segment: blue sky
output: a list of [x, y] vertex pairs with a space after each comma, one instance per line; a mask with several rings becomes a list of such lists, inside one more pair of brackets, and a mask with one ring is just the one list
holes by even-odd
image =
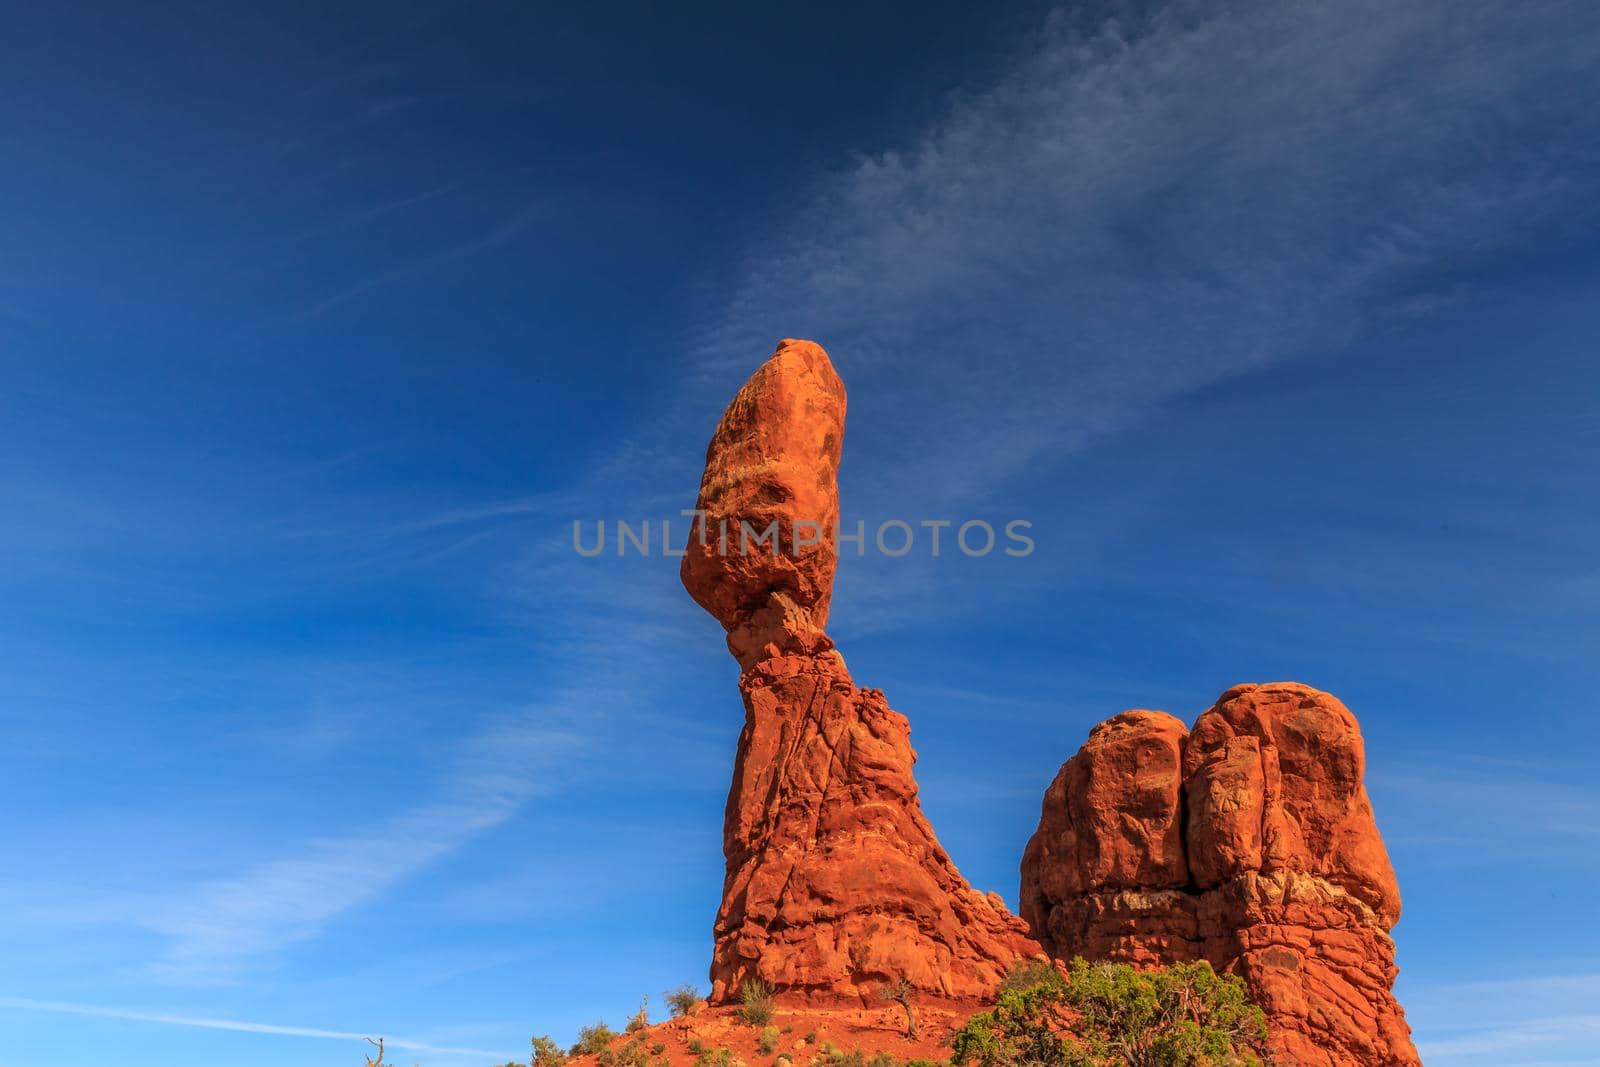
[[1231, 683], [1291, 678], [1336, 692], [1364, 722], [1374, 803], [1402, 882], [1399, 991], [1432, 1067], [1592, 1063], [1600, 1029], [1600, 782], [1600, 661], [1600, 208], [1600, 14], [1583, 2], [1288, 3], [1021, 5], [706, 5], [576, 11], [532, 5], [10, 6], [0, 63], [0, 836], [0, 1067], [352, 1064], [376, 1033], [408, 1064], [484, 1067], [705, 974], [721, 876], [720, 821], [741, 711], [719, 629], [679, 589], [673, 559], [574, 556], [572, 520], [669, 518], [692, 502], [706, 439], [730, 393], [784, 335], [824, 342], [852, 392], [842, 484], [848, 518], [1031, 520], [1033, 556], [845, 558], [830, 626], [856, 674], [912, 718], [926, 810], [969, 880], [1015, 899], [1018, 861], [1047, 782], [1096, 721], [1130, 706], [1194, 716]]

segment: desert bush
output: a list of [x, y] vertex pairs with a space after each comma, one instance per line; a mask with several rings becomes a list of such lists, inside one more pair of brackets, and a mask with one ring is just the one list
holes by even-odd
[[570, 1055], [597, 1055], [608, 1047], [618, 1035], [602, 1019], [594, 1024], [580, 1029], [578, 1042], [570, 1049]]
[[917, 1022], [912, 1002], [913, 989], [908, 980], [903, 977], [897, 981], [880, 987], [878, 991], [880, 998], [892, 1001], [900, 1005], [904, 1014], [906, 1023], [905, 1036], [908, 1040], [916, 1040], [918, 1036]]
[[741, 1005], [737, 1012], [741, 1019], [752, 1026], [765, 1026], [771, 1022], [775, 1009], [775, 1002], [771, 989], [761, 979], [747, 979], [741, 987], [740, 993]]
[[598, 1054], [597, 1060], [601, 1067], [649, 1067], [650, 1057], [642, 1035], [631, 1039], [616, 1047], [608, 1047], [601, 1050]]
[[1246, 1000], [1244, 984], [1235, 976], [1218, 976], [1207, 963], [1178, 964], [1142, 973], [1125, 964], [1092, 964], [1075, 958], [1065, 978], [1053, 970], [1033, 985], [1003, 991], [994, 1009], [974, 1016], [952, 1039], [953, 1064], [991, 1067], [1260, 1067], [1259, 1053], [1266, 1037], [1264, 1013]]
[[695, 1061], [695, 1067], [734, 1067], [738, 1065], [742, 1066], [741, 1061], [737, 1060], [729, 1049], [725, 1048], [715, 1048], [717, 1049], [700, 1052]]
[[663, 994], [665, 1000], [673, 1017], [679, 1017], [688, 1014], [703, 999], [694, 986], [688, 984], [684, 984]]
[[648, 1010], [648, 995], [642, 999], [639, 1010], [625, 1023], [625, 1032], [634, 1033], [645, 1028], [649, 1025]]
[[566, 1052], [547, 1035], [542, 1035], [531, 1038], [532, 1052], [530, 1063], [531, 1067], [562, 1067], [568, 1058]]
[[770, 1055], [776, 1050], [781, 1035], [779, 1030], [776, 1026], [768, 1025], [762, 1029], [758, 1038], [757, 1048], [764, 1055]]
[[1051, 981], [1052, 977], [1058, 974], [1056, 966], [1051, 962], [1041, 959], [1017, 961], [1002, 980], [998, 992], [1003, 993], [1010, 991], [1024, 989]]
[[841, 1051], [830, 1043], [824, 1043], [819, 1056], [812, 1061], [818, 1067], [866, 1067], [866, 1058], [863, 1052], [858, 1049], [847, 1052]]

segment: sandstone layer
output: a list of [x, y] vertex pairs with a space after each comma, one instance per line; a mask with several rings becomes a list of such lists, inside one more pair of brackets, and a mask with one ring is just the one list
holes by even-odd
[[[745, 716], [724, 821], [726, 873], [711, 972], [714, 1002], [734, 998], [748, 979], [759, 979], [790, 997], [872, 996], [882, 984], [904, 980], [922, 995], [974, 1000], [989, 997], [1014, 961], [1041, 951], [998, 897], [969, 887], [938, 842], [919, 804], [908, 723], [877, 690], [858, 688], [825, 630], [836, 560], [837, 478], [846, 409], [846, 393], [823, 348], [809, 341], [785, 340], [731, 401], [711, 440], [697, 505], [700, 511], [680, 572], [687, 591], [726, 629], [728, 646], [740, 665]], [[773, 527], [776, 545], [757, 539]]]
[[1035, 935], [1052, 955], [1153, 964], [1205, 959], [1218, 969], [1240, 973], [1267, 1014], [1274, 1061], [1302, 1067], [1404, 1067], [1420, 1063], [1392, 988], [1397, 973], [1390, 931], [1400, 916], [1399, 890], [1364, 787], [1364, 746], [1355, 716], [1332, 695], [1294, 683], [1236, 686], [1199, 717], [1191, 733], [1173, 716], [1151, 711], [1128, 711], [1095, 727], [1083, 748], [1065, 764], [1045, 794], [1039, 825], [1022, 862], [1021, 911]]

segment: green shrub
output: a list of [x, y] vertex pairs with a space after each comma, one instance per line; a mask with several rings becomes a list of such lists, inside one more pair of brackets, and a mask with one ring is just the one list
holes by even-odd
[[815, 1061], [823, 1067], [866, 1067], [866, 1057], [860, 1049], [844, 1052], [838, 1049], [830, 1043], [824, 1043], [820, 1057]]
[[776, 1026], [768, 1025], [761, 1030], [757, 1044], [758, 1051], [765, 1055], [771, 1055], [776, 1049], [780, 1039], [780, 1031]]
[[607, 1048], [601, 1051], [598, 1057], [601, 1067], [648, 1067], [649, 1055], [642, 1036], [632, 1038], [616, 1048]]
[[1065, 979], [1053, 969], [1033, 984], [1003, 990], [994, 1009], [974, 1016], [952, 1037], [953, 1064], [996, 1067], [1260, 1067], [1259, 1055], [1266, 1036], [1264, 1013], [1246, 1000], [1243, 982], [1236, 976], [1218, 976], [1206, 962], [1179, 964], [1142, 973], [1125, 964], [1090, 964], [1075, 958]]
[[566, 1062], [567, 1054], [548, 1035], [532, 1037], [532, 1048], [531, 1067], [561, 1067]]
[[1002, 980], [998, 992], [1002, 993], [1029, 988], [1049, 981], [1058, 973], [1055, 965], [1048, 961], [1040, 959], [1017, 961]]
[[610, 1044], [618, 1035], [602, 1019], [594, 1024], [580, 1029], [578, 1042], [570, 1049], [571, 1055], [597, 1055], [608, 1048]]
[[688, 984], [684, 984], [663, 994], [665, 1000], [673, 1017], [679, 1017], [688, 1014], [703, 999], [694, 986]]
[[688, 1043], [687, 1047], [689, 1052], [698, 1057], [704, 1055], [707, 1051], [702, 1041], [698, 1038], [693, 1038]]
[[761, 979], [747, 979], [741, 987], [740, 993], [741, 1005], [738, 1011], [739, 1017], [752, 1026], [765, 1026], [771, 1022], [775, 1009], [775, 1002], [771, 989]]

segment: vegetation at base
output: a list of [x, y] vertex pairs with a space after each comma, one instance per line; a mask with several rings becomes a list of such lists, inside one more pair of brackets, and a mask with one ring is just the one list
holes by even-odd
[[[953, 1051], [949, 1062], [916, 1058], [903, 1061], [886, 1052], [843, 1051], [808, 1031], [802, 1045], [816, 1050], [801, 1062], [806, 1067], [1262, 1067], [1267, 1028], [1262, 1010], [1248, 1002], [1244, 983], [1236, 976], [1219, 976], [1204, 961], [1143, 971], [1124, 964], [1090, 963], [1074, 958], [1066, 973], [1041, 960], [1017, 965], [1000, 985], [996, 1006], [971, 1017], [947, 1042]], [[647, 999], [626, 1026], [626, 1040], [602, 1020], [581, 1029], [577, 1043], [565, 1051], [548, 1036], [533, 1037], [530, 1067], [566, 1067], [570, 1056], [593, 1055], [601, 1067], [671, 1067], [665, 1042], [649, 1040]], [[775, 998], [767, 984], [752, 978], [741, 987], [737, 1018], [760, 1029], [755, 1048], [766, 1057], [776, 1052], [782, 1036], [794, 1028], [774, 1026]], [[709, 1048], [695, 1036], [686, 1042], [696, 1067], [747, 1067], [728, 1047]], [[908, 1036], [916, 1033], [910, 986], [903, 982], [881, 987], [878, 996], [905, 1009]], [[689, 1014], [702, 1000], [697, 990], [687, 985], [664, 995], [674, 1016]], [[368, 1067], [384, 1066], [381, 1042], [373, 1041], [379, 1058], [367, 1060]], [[791, 1055], [781, 1052], [772, 1067], [794, 1067]]]
[[906, 1023], [904, 1035], [908, 1040], [918, 1040], [918, 1030], [915, 1013], [912, 1003], [913, 989], [908, 980], [903, 977], [895, 982], [880, 987], [878, 994], [880, 998], [891, 1001], [900, 1005], [904, 1014]]
[[1000, 984], [999, 993], [1025, 989], [1044, 983], [1052, 981], [1058, 974], [1055, 964], [1044, 959], [1036, 959], [1027, 961], [1020, 961], [1011, 968]]
[[830, 1043], [823, 1043], [819, 1054], [811, 1061], [813, 1067], [909, 1067], [913, 1064], [917, 1064], [935, 1067], [929, 1060], [913, 1060], [903, 1064], [887, 1051], [881, 1051], [868, 1058], [864, 1052], [858, 1049], [846, 1052], [840, 1050]]
[[691, 1012], [698, 1003], [703, 999], [695, 987], [686, 983], [663, 994], [665, 1000], [673, 1017], [683, 1016]]
[[[917, 1058], [901, 1061], [888, 1052], [879, 1052], [870, 1057], [861, 1050], [842, 1051], [825, 1041], [812, 1058], [803, 1061], [807, 1067], [952, 1067], [950, 1062]], [[647, 1046], [642, 1033], [618, 1045], [603, 1048], [595, 1054], [600, 1067], [670, 1067], [670, 1058], [665, 1055], [668, 1045], [658, 1042]], [[687, 1049], [695, 1056], [694, 1067], [747, 1067], [746, 1063], [726, 1047], [708, 1048], [699, 1039], [690, 1039]], [[565, 1063], [570, 1055], [547, 1036], [532, 1038], [533, 1050], [530, 1067], [551, 1067]], [[776, 1026], [768, 1026], [762, 1030], [758, 1044], [766, 1053], [769, 1040], [775, 1048], [780, 1032]], [[780, 1052], [774, 1062], [779, 1067], [793, 1064], [792, 1056]], [[369, 1058], [367, 1067], [392, 1067], [386, 1062], [380, 1063]], [[508, 1062], [500, 1067], [525, 1067], [518, 1062]], [[586, 1034], [596, 1028], [585, 1028]]]
[[608, 1048], [611, 1043], [619, 1035], [606, 1024], [602, 1019], [592, 1025], [580, 1028], [578, 1041], [569, 1050], [571, 1055], [596, 1055]]
[[740, 993], [741, 1005], [737, 1013], [743, 1021], [753, 1026], [766, 1026], [771, 1022], [775, 1009], [775, 1002], [771, 989], [762, 980], [752, 978], [745, 981], [741, 987]]
[[665, 1058], [655, 1059], [645, 1043], [643, 1035], [633, 1037], [616, 1048], [608, 1048], [600, 1052], [597, 1058], [600, 1067], [665, 1067], [668, 1062]]
[[995, 1008], [972, 1017], [952, 1039], [954, 1065], [984, 1067], [1260, 1067], [1266, 1032], [1264, 1013], [1246, 1000], [1244, 984], [1237, 976], [1218, 976], [1206, 962], [1182, 964], [1141, 972], [1126, 964], [1090, 964], [1077, 957], [1064, 978], [1054, 967], [1003, 986]]
[[532, 1054], [530, 1062], [531, 1067], [562, 1067], [568, 1058], [567, 1053], [547, 1035], [532, 1037]]
[[830, 1042], [822, 1045], [817, 1056], [813, 1058], [812, 1063], [815, 1067], [866, 1067], [866, 1061], [864, 1053], [859, 1050], [852, 1050], [848, 1052], [841, 1051]]

